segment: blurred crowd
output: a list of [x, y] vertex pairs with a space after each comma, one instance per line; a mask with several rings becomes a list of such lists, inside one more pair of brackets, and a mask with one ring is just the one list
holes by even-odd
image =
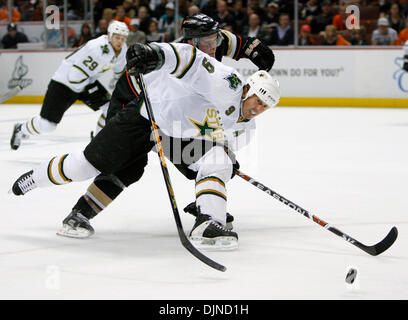
[[[298, 13], [298, 44], [302, 46], [317, 45], [341, 46], [356, 45], [402, 45], [408, 38], [408, 0], [299, 0]], [[67, 20], [82, 20], [92, 22], [83, 24], [79, 34], [69, 32], [70, 46], [78, 47], [90, 39], [106, 34], [108, 24], [113, 20], [124, 21], [128, 26], [131, 32], [127, 43], [169, 42], [175, 40], [176, 35], [175, 28], [175, 6], [173, 0], [93, 0], [94, 6], [93, 17], [89, 16], [89, 3], [87, 11], [83, 0], [69, 0]], [[257, 37], [269, 46], [289, 46], [295, 44], [294, 19], [294, 0], [179, 0], [178, 21], [179, 35], [181, 35], [180, 27], [183, 17], [199, 13], [204, 13], [218, 21], [221, 27], [243, 37]], [[15, 0], [11, 19], [13, 23], [8, 28], [9, 33], [2, 40], [3, 48], [15, 47], [17, 41], [29, 41], [20, 34], [17, 39], [19, 21], [43, 21], [43, 0]], [[0, 24], [9, 22], [7, 1], [0, 0]], [[361, 16], [353, 18], [353, 12], [346, 14], [346, 8], [351, 5], [358, 5]], [[48, 0], [46, 5], [55, 5], [61, 8], [60, 13], [62, 14], [63, 0]], [[348, 23], [358, 27], [354, 29], [347, 27]]]

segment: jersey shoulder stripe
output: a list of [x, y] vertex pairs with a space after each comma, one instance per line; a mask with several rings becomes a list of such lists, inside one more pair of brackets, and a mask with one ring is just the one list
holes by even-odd
[[181, 73], [179, 75], [175, 76], [179, 79], [183, 78], [185, 75], [189, 70], [194, 63], [194, 62], [196, 58], [197, 49], [194, 47], [192, 47], [192, 50], [190, 59], [188, 63]]
[[171, 72], [171, 74], [175, 74], [179, 67], [180, 63], [180, 57], [178, 52], [175, 46], [170, 43], [169, 44], [171, 48], [172, 48], [174, 53], [175, 53], [176, 59], [176, 65], [175, 69]]

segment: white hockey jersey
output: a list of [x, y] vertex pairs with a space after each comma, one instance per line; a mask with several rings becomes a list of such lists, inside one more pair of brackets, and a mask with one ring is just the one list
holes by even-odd
[[[234, 150], [248, 143], [254, 133], [255, 125], [254, 118], [250, 122], [241, 116], [241, 99], [245, 82], [242, 76], [234, 69], [223, 64], [192, 46], [187, 44], [175, 43], [156, 43], [165, 52], [165, 62], [161, 69], [150, 73], [145, 76], [145, 80], [156, 123], [168, 135], [180, 138], [197, 138], [213, 140], [227, 144]], [[141, 109], [141, 115], [148, 119], [144, 103]], [[136, 91], [140, 93], [140, 89], [132, 76], [132, 83]]]
[[113, 68], [114, 73], [116, 78], [119, 78], [126, 66], [126, 55], [127, 47], [125, 43], [117, 56], [108, 39], [108, 35], [103, 35], [95, 39], [89, 41], [66, 57], [52, 77], [52, 79], [65, 85], [75, 92], [79, 93], [83, 90], [85, 86], [94, 82], [105, 72]]

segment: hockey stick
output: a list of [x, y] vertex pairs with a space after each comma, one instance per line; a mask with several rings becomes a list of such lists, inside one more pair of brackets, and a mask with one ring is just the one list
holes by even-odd
[[187, 250], [197, 258], [206, 264], [215, 269], [221, 271], [226, 271], [226, 267], [212, 260], [204, 255], [191, 244], [184, 232], [173, 190], [166, 162], [164, 155], [162, 146], [154, 116], [143, 78], [140, 73], [136, 78], [141, 90], [145, 102], [146, 108], [151, 125], [154, 135], [155, 142], [157, 146], [161, 167], [167, 190], [169, 198], [171, 203], [174, 216], [176, 223], [177, 229], [181, 243]]
[[392, 228], [384, 239], [378, 243], [374, 245], [370, 246], [365, 245], [319, 218], [316, 216], [311, 214], [306, 210], [299, 206], [257, 181], [245, 174], [238, 170], [234, 171], [238, 176], [242, 178], [261, 190], [265, 192], [273, 197], [291, 208], [304, 216], [312, 220], [324, 228], [332, 232], [338, 236], [369, 254], [373, 256], [376, 256], [387, 250], [395, 241], [398, 235], [398, 231], [396, 227]]
[[16, 87], [10, 90], [3, 95], [0, 95], [0, 103], [2, 103], [6, 101], [19, 93], [19, 92], [23, 89], [19, 86]]

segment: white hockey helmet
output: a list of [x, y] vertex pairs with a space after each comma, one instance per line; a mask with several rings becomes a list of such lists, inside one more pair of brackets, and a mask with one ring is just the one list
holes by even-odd
[[280, 89], [279, 82], [275, 79], [267, 72], [263, 70], [260, 70], [251, 75], [247, 80], [247, 84], [249, 85], [249, 89], [246, 96], [245, 100], [255, 94], [266, 104], [270, 107], [275, 107], [279, 103], [280, 97]]
[[124, 22], [113, 20], [109, 25], [107, 31], [110, 40], [112, 38], [113, 34], [117, 34], [122, 35], [128, 38], [129, 30], [127, 26]]

